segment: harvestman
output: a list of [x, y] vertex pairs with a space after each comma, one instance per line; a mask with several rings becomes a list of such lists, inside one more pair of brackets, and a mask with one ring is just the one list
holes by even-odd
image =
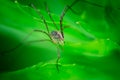
[[[65, 15], [69, 9], [74, 13], [76, 14], [76, 10], [75, 12], [71, 7], [75, 5], [76, 3], [80, 1], [80, 0], [75, 0], [70, 6], [68, 5], [64, 6], [66, 7], [64, 8], [62, 13], [60, 17], [60, 31], [53, 19], [50, 13], [50, 9], [49, 11], [47, 4], [45, 3], [46, 10], [48, 14], [56, 29], [56, 30], [50, 32], [46, 21], [40, 11], [38, 11], [36, 7], [32, 4], [31, 5], [32, 7], [37, 13], [43, 21], [43, 23], [44, 23], [47, 30], [47, 32], [42, 30], [37, 30], [37, 29], [32, 31], [32, 32], [28, 34], [29, 35], [25, 37], [22, 41], [24, 41], [34, 32], [40, 32], [45, 34], [50, 38], [48, 39], [38, 40], [30, 41], [27, 43], [39, 42], [43, 41], [47, 41], [51, 42], [57, 46], [57, 51], [58, 57], [56, 61], [56, 66], [58, 71], [59, 71], [58, 64], [58, 62], [60, 58], [60, 51], [59, 47], [60, 45], [64, 45], [64, 35], [63, 30], [64, 28], [62, 24], [63, 20], [63, 19]], [[1, 52], [1, 55], [6, 55], [4, 54], [9, 53], [15, 50], [21, 46], [22, 45], [24, 44], [22, 43], [19, 44], [15, 47], [9, 50]], [[103, 6], [89, 2], [85, 0], [84, 2], [84, 0], [80, 2], [83, 2], [93, 5], [100, 7], [104, 7]]]
[[57, 30], [52, 31], [50, 32], [47, 24], [46, 21], [43, 16], [40, 12], [41, 11], [38, 11], [36, 7], [32, 4], [31, 5], [39, 15], [43, 21], [47, 30], [47, 32], [40, 30], [35, 30], [33, 31], [41, 32], [45, 34], [49, 37], [49, 40], [47, 39], [34, 41], [31, 42], [44, 41], [49, 41], [53, 43], [54, 44], [56, 44], [57, 48], [57, 53], [58, 57], [56, 61], [56, 66], [58, 71], [59, 71], [58, 66], [58, 62], [60, 58], [60, 52], [59, 45], [64, 45], [64, 37], [63, 28], [62, 24], [63, 18], [68, 10], [71, 9], [73, 11], [71, 7], [79, 0], [74, 1], [70, 6], [67, 5], [64, 9], [60, 17], [60, 31], [53, 19], [48, 8], [47, 4], [45, 2], [46, 10], [48, 13], [48, 14], [54, 25]]
[[[47, 4], [45, 3], [46, 10], [55, 27], [57, 29], [55, 30], [50, 32], [46, 21], [40, 11], [38, 11], [36, 7], [34, 6], [36, 5], [31, 4], [32, 7], [37, 13], [43, 21], [43, 23], [44, 23], [47, 30], [47, 32], [42, 30], [37, 30], [37, 29], [32, 31], [32, 32], [27, 35], [29, 36], [27, 36], [22, 40], [24, 41], [34, 32], [40, 32], [46, 34], [49, 38], [50, 39], [36, 40], [27, 42], [29, 43], [38, 42], [45, 41], [49, 41], [56, 45], [57, 47], [57, 53], [58, 57], [56, 61], [56, 66], [58, 71], [59, 71], [58, 64], [58, 62], [60, 58], [60, 51], [59, 47], [60, 45], [64, 45], [64, 38], [63, 27], [62, 23], [63, 21], [63, 17], [64, 17], [66, 13], [69, 9], [74, 12], [71, 7], [77, 3], [77, 1], [78, 1], [80, 0], [75, 0], [70, 6], [66, 5], [68, 6], [64, 6], [66, 7], [64, 8], [62, 13], [60, 17], [60, 31], [53, 19], [48, 8]], [[15, 47], [9, 50], [5, 51], [4, 51], [0, 54], [5, 55], [7, 53], [9, 53], [15, 50], [21, 46], [22, 45], [24, 44], [21, 43], [19, 44]]]

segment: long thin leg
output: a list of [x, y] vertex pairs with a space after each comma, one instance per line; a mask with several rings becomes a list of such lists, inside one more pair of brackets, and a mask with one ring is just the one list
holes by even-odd
[[[64, 8], [60, 17], [60, 30], [63, 37], [64, 39], [63, 28], [62, 24], [63, 18], [68, 10], [70, 9], [73, 13], [77, 13], [72, 9], [72, 5], [73, 6], [78, 2], [82, 0], [75, 0], [70, 6], [68, 5], [64, 7], [66, 8]], [[81, 1], [92, 5], [94, 5], [99, 7], [103, 7], [103, 6], [93, 3], [89, 2], [85, 0], [83, 0]]]
[[60, 50], [58, 44], [57, 47], [57, 55], [56, 66], [58, 73], [59, 71], [59, 66], [60, 54]]
[[36, 7], [32, 4], [31, 5], [40, 17], [43, 21], [47, 30], [48, 34], [50, 33], [47, 23], [40, 11], [38, 11]]
[[[59, 63], [58, 63], [60, 59], [60, 50], [58, 44], [57, 46], [57, 55], [56, 66], [58, 73], [59, 71]], [[48, 39], [44, 39], [42, 40], [38, 40], [30, 41], [26, 44], [37, 43], [35, 42], [40, 42], [43, 41], [41, 42], [46, 41], [52, 42], [53, 41]]]
[[68, 10], [69, 8], [73, 13], [78, 14], [77, 12], [72, 9], [72, 5], [73, 6], [78, 2], [81, 0], [76, 0], [69, 6], [70, 5], [66, 5], [68, 6]]
[[62, 23], [63, 19], [63, 18], [68, 10], [73, 8], [70, 8], [75, 5], [79, 0], [75, 0], [70, 6], [66, 5], [68, 6], [64, 6], [66, 7], [64, 8], [60, 17], [60, 30], [63, 38], [64, 38], [63, 29]]
[[78, 2], [80, 1], [86, 3], [96, 6], [100, 7], [104, 7], [104, 6], [94, 3], [90, 2], [86, 0], [75, 0], [69, 7], [71, 8], [73, 6]]
[[30, 35], [34, 32], [40, 32], [45, 34], [52, 40], [50, 36], [47, 32], [40, 30], [34, 30], [26, 36], [22, 41], [22, 42], [17, 45], [13, 48], [6, 51], [4, 51], [0, 52], [1, 55], [6, 55], [6, 54], [14, 51], [23, 45], [23, 42], [30, 37]]
[[63, 18], [65, 14], [68, 9], [68, 6], [66, 6], [63, 11], [60, 17], [60, 30], [63, 38], [64, 38], [63, 29], [62, 23], [63, 19]]
[[[67, 5], [71, 11], [75, 14], [80, 14], [77, 12], [73, 9], [72, 10], [72, 5], [73, 7], [76, 3], [80, 1], [80, 0], [75, 0], [70, 6], [68, 5]], [[99, 7], [105, 8], [104, 7], [104, 6], [90, 2], [85, 0], [81, 0], [81, 1], [81, 2], [85, 3]]]
[[105, 8], [104, 7], [104, 6], [94, 3], [90, 2], [86, 0], [80, 0], [83, 2], [96, 6]]
[[44, 3], [46, 7], [46, 10], [48, 14], [54, 25], [57, 30], [59, 30], [54, 20], [51, 15], [50, 11], [46, 2]]
[[29, 44], [39, 42], [46, 42], [44, 41], [52, 42], [52, 40], [46, 39], [41, 39], [43, 40], [39, 40], [29, 41], [26, 43]]
[[41, 32], [45, 34], [52, 40], [52, 39], [49, 33], [46, 32], [42, 30], [35, 30], [33, 31], [40, 32]]

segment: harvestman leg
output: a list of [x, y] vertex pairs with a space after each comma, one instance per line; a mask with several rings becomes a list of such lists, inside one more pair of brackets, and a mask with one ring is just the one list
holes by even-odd
[[[60, 18], [60, 27], [61, 33], [64, 39], [63, 29], [64, 31], [62, 24], [63, 18], [68, 10], [70, 9], [72, 12], [77, 14], [77, 12], [76, 12], [72, 9], [72, 5], [73, 6], [78, 2], [81, 0], [76, 0], [69, 6], [70, 5], [65, 6], [64, 10], [63, 10], [61, 15]], [[98, 5], [94, 3], [89, 2], [85, 0], [86, 1], [83, 0], [82, 2], [85, 2], [99, 7], [104, 7], [99, 5]]]
[[59, 45], [57, 45], [57, 50], [58, 56], [57, 54], [58, 57], [56, 61], [57, 72], [58, 71], [59, 73], [59, 64], [58, 64], [60, 57], [60, 52]]
[[50, 34], [50, 33], [47, 23], [44, 18], [42, 14], [41, 15], [40, 11], [38, 11], [36, 7], [32, 4], [31, 5], [40, 17], [43, 21], [47, 30], [48, 34]]
[[40, 40], [36, 40], [27, 42], [27, 44], [35, 43], [38, 42], [42, 42], [46, 41], [53, 42], [51, 40], [47, 39], [42, 39]]
[[[58, 73], [59, 71], [59, 64], [58, 64], [60, 57], [60, 52], [59, 45], [57, 45], [57, 50], [58, 56], [57, 54], [58, 57], [56, 61], [56, 66]], [[46, 39], [42, 39], [44, 40], [39, 40], [29, 41], [28, 44], [39, 42], [43, 41], [41, 42], [46, 41], [52, 42], [52, 40]]]
[[6, 53], [10, 53], [10, 52], [14, 51], [23, 45], [23, 43], [22, 42], [23, 42], [30, 37], [30, 35], [34, 32], [40, 32], [46, 34], [51, 40], [51, 38], [47, 32], [40, 30], [34, 30], [30, 33], [24, 38], [21, 43], [20, 43], [15, 47], [9, 50], [1, 52], [1, 55], [6, 55]]
[[63, 19], [63, 18], [65, 14], [68, 9], [68, 5], [67, 7], [66, 5], [60, 17], [60, 30], [63, 38], [64, 38], [63, 29], [62, 23]]
[[46, 10], [48, 14], [54, 25], [57, 30], [59, 30], [59, 29], [56, 24], [54, 20], [51, 15], [50, 11], [46, 2], [43, 4], [45, 4]]
[[75, 5], [79, 0], [75, 0], [69, 7], [69, 5], [65, 6], [65, 7], [62, 12], [60, 18], [60, 30], [63, 37], [64, 38], [63, 30], [63, 26], [62, 25], [63, 19], [65, 15], [69, 9], [75, 13], [76, 13], [71, 7]]

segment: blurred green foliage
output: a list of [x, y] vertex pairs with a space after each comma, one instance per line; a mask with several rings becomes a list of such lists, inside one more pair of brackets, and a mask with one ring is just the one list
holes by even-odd
[[6, 51], [11, 49], [21, 42], [24, 44], [19, 48], [5, 55], [0, 55], [0, 80], [119, 80], [120, 70], [120, 39], [119, 35], [120, 27], [119, 20], [120, 22], [120, 5], [119, 7], [120, 1], [118, 0], [99, 0], [101, 1], [95, 0], [79, 0], [72, 8], [76, 13], [69, 10], [66, 14], [63, 21], [63, 26], [65, 26], [64, 32], [65, 38], [65, 44], [61, 50], [60, 68], [60, 72], [58, 74], [55, 63], [57, 58], [57, 49], [55, 45], [49, 42], [42, 42], [27, 44], [27, 42], [33, 40], [48, 39], [48, 37], [41, 33], [33, 33], [27, 40], [23, 42], [23, 40], [33, 29], [38, 29], [46, 31], [45, 25], [39, 16], [36, 12], [30, 5], [33, 4], [40, 10], [42, 14], [45, 18], [50, 30], [50, 31], [55, 30], [54, 26], [48, 15], [43, 2], [47, 2], [52, 16], [56, 23], [58, 27], [59, 25], [60, 16], [63, 10], [66, 5], [70, 5], [75, 0], [0, 0], [1, 5], [0, 6], [0, 52]]

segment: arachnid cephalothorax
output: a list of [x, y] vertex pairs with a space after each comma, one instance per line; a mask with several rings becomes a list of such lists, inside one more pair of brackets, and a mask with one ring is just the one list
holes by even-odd
[[52, 31], [51, 34], [52, 39], [54, 43], [62, 45], [64, 45], [64, 39], [62, 35], [59, 31]]

